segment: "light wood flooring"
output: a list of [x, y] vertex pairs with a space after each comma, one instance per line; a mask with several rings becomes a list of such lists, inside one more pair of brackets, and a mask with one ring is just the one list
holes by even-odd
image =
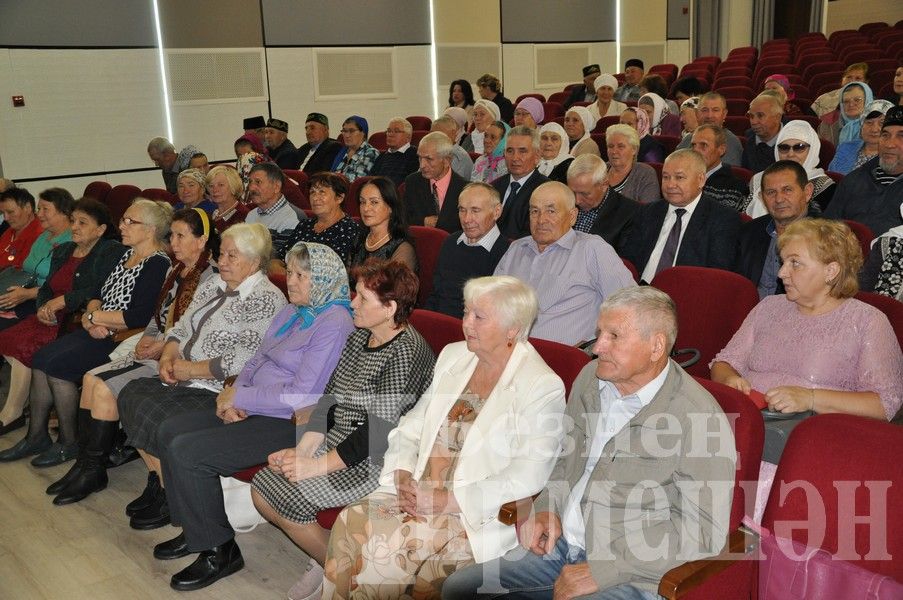
[[[243, 570], [202, 590], [191, 592], [176, 592], [169, 588], [170, 576], [191, 562], [194, 556], [172, 561], [157, 561], [152, 556], [153, 545], [176, 536], [180, 531], [170, 526], [147, 532], [131, 530], [124, 512], [125, 505], [140, 493], [146, 480], [146, 471], [141, 460], [110, 470], [110, 486], [75, 505], [55, 507], [43, 490], [65, 473], [72, 463], [46, 469], [36, 469], [25, 459], [14, 463], [0, 463], [0, 600], [75, 599], [103, 600], [177, 598], [196, 600], [216, 599], [232, 600], [285, 598], [287, 591], [300, 575], [308, 560], [279, 530], [268, 524], [258, 526], [254, 531], [236, 535], [247, 566]], [[0, 437], [0, 449], [8, 448], [24, 436], [24, 428]], [[0, 374], [0, 404], [5, 402], [9, 368], [5, 365]]]

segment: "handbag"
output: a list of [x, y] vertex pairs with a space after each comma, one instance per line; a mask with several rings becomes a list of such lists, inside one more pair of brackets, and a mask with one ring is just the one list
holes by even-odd
[[256, 509], [251, 498], [251, 488], [250, 484], [231, 477], [220, 477], [221, 481], [225, 511], [230, 524], [237, 533], [244, 533], [252, 531], [258, 525], [267, 521]]

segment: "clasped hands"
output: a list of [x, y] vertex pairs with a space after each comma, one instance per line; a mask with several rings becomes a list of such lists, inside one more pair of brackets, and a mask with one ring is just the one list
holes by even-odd
[[296, 483], [301, 480], [319, 476], [326, 475], [325, 461], [323, 457], [319, 458], [303, 455], [295, 448], [288, 448], [273, 453], [268, 456], [268, 465], [271, 470], [282, 475], [291, 482]]
[[[797, 386], [777, 386], [764, 393], [770, 411], [785, 413], [796, 413], [814, 410], [814, 390]], [[744, 378], [738, 375], [726, 380], [725, 384], [748, 395], [752, 388], [750, 383]]]
[[[543, 556], [552, 552], [563, 532], [559, 516], [551, 512], [533, 513], [518, 529], [517, 534], [520, 545], [537, 555]], [[564, 565], [555, 582], [553, 592], [553, 600], [565, 600], [598, 592], [598, 586], [593, 577], [587, 562]]]
[[413, 480], [411, 472], [404, 470], [396, 470], [395, 475], [395, 483], [399, 509], [412, 516], [419, 516], [445, 514], [459, 512], [460, 508], [453, 494], [447, 489], [443, 487], [435, 487], [426, 483]]

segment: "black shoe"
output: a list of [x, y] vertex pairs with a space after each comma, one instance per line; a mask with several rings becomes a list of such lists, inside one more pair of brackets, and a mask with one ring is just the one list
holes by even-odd
[[0, 423], [0, 435], [5, 435], [5, 434], [13, 431], [25, 426], [27, 421], [27, 420], [24, 414], [13, 420], [8, 424]]
[[155, 545], [153, 552], [153, 556], [159, 560], [169, 560], [181, 558], [187, 556], [192, 553], [188, 550], [188, 546], [183, 532], [174, 538], [168, 541]]
[[78, 413], [78, 423], [77, 432], [79, 449], [75, 464], [70, 469], [63, 477], [52, 484], [45, 490], [48, 495], [57, 495], [72, 481], [76, 478], [85, 465], [85, 452], [88, 442], [88, 434], [92, 420], [88, 409], [79, 408]]
[[69, 461], [75, 458], [78, 453], [78, 448], [77, 444], [61, 444], [57, 442], [32, 460], [31, 465], [38, 468], [43, 468], [55, 466]]
[[126, 516], [133, 516], [150, 505], [161, 488], [159, 478], [156, 472], [150, 471], [148, 474], [146, 486], [139, 497], [130, 502], [126, 507]]
[[84, 466], [84, 460], [80, 455], [74, 464], [64, 476], [46, 488], [45, 492], [49, 495], [57, 495], [72, 481], [77, 478]]
[[106, 489], [108, 482], [108, 478], [105, 465], [106, 456], [111, 448], [118, 429], [118, 422], [92, 419], [87, 425], [86, 440], [82, 455], [83, 466], [77, 476], [63, 488], [53, 502], [57, 506], [66, 505], [80, 501], [91, 494]]
[[133, 515], [130, 520], [130, 527], [137, 530], [152, 530], [170, 524], [170, 513], [168, 504], [166, 500], [165, 490], [160, 488], [158, 494], [155, 498], [153, 503]]
[[193, 563], [181, 571], [172, 576], [170, 585], [174, 589], [180, 591], [189, 591], [203, 588], [221, 579], [238, 571], [244, 567], [244, 562], [238, 546], [232, 538], [224, 544], [202, 552]]
[[109, 454], [107, 458], [107, 468], [113, 468], [118, 467], [138, 459], [141, 456], [135, 447], [122, 445], [124, 446], [115, 446]]
[[28, 437], [24, 438], [19, 442], [7, 450], [0, 452], [0, 462], [10, 462], [31, 456], [39, 454], [51, 447], [52, 441], [50, 437], [46, 435], [40, 439], [33, 441], [29, 441]]

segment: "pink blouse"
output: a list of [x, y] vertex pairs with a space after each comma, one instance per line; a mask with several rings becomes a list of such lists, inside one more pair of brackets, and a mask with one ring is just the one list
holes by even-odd
[[903, 403], [903, 355], [889, 321], [880, 310], [855, 299], [849, 299], [829, 313], [816, 316], [805, 316], [784, 294], [764, 298], [750, 313], [728, 344], [713, 360], [727, 362], [758, 391], [764, 392], [781, 385], [858, 392], [870, 391], [878, 394], [888, 420], [892, 419]]

